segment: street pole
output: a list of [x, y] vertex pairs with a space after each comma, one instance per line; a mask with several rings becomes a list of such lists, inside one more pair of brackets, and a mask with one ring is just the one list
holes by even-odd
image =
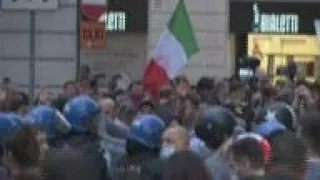
[[246, 114], [245, 113], [246, 121], [246, 131], [250, 132], [252, 129], [253, 121], [255, 113], [253, 103], [253, 96], [254, 90], [253, 92], [255, 80], [256, 74], [256, 70], [259, 65], [260, 65], [260, 61], [257, 57], [251, 56], [253, 57], [245, 57], [242, 62], [242, 67], [246, 68], [244, 69], [249, 69], [254, 72], [253, 73], [247, 80], [247, 82], [246, 86], [247, 86], [246, 92], [247, 98], [246, 96], [247, 101]]
[[29, 69], [29, 94], [30, 100], [29, 104], [32, 105], [35, 97], [35, 75], [36, 65], [35, 63], [36, 59], [35, 40], [36, 33], [35, 26], [35, 12], [36, 11], [32, 10], [30, 12], [30, 50]]
[[253, 95], [254, 82], [255, 74], [254, 72], [253, 77], [251, 77], [248, 81], [248, 87], [249, 87], [247, 91], [248, 95], [247, 96], [248, 102], [247, 107], [248, 109], [246, 111], [246, 131], [249, 132], [252, 130], [252, 125], [254, 116], [254, 112], [253, 101], [252, 103], [253, 99], [252, 97]]
[[76, 54], [76, 80], [79, 80], [80, 74], [81, 59], [80, 61], [81, 56], [80, 47], [81, 49], [80, 38], [81, 38], [80, 35], [80, 28], [82, 19], [81, 6], [81, 0], [77, 0], [77, 14], [76, 18], [77, 24], [77, 31], [76, 29], [77, 34], [76, 39], [77, 45], [76, 49], [77, 47]]

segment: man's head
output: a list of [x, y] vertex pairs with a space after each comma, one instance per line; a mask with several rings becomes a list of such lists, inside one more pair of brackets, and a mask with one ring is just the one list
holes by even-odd
[[138, 113], [143, 114], [151, 114], [155, 112], [156, 110], [156, 108], [153, 102], [149, 100], [145, 100], [143, 101], [142, 101], [138, 108]]
[[188, 79], [184, 76], [180, 76], [176, 78], [175, 81], [175, 89], [178, 94], [178, 95], [183, 96], [187, 95], [187, 93], [188, 93], [190, 89], [189, 89], [190, 87]]
[[4, 77], [2, 80], [2, 84], [3, 88], [10, 88], [12, 84], [12, 82], [10, 78], [8, 77]]
[[319, 143], [320, 135], [320, 120], [319, 122], [320, 113], [316, 111], [309, 113], [304, 117], [301, 120], [301, 127], [300, 132], [303, 137], [307, 140], [307, 143], [312, 152], [316, 154], [318, 156], [320, 156], [320, 141]]
[[229, 99], [233, 105], [234, 104], [236, 106], [240, 104], [241, 104], [244, 99], [245, 95], [245, 88], [243, 84], [241, 83], [243, 82], [237, 81], [232, 81], [234, 82], [230, 82], [229, 87]]
[[6, 141], [4, 146], [4, 163], [8, 166], [15, 169], [18, 168], [23, 168], [21, 169], [37, 166], [41, 157], [41, 153], [42, 149], [38, 137], [38, 132], [34, 130], [34, 128], [30, 126], [26, 126], [15, 130], [9, 137]]
[[214, 80], [212, 78], [208, 77], [202, 77], [197, 83], [196, 89], [199, 94], [204, 95], [209, 95], [209, 93], [213, 90], [214, 86]]
[[132, 94], [135, 95], [143, 95], [143, 87], [140, 81], [135, 81], [137, 82], [133, 82], [130, 86], [129, 88]]
[[162, 143], [161, 156], [166, 157], [171, 156], [175, 151], [186, 150], [189, 148], [189, 138], [187, 130], [184, 127], [180, 126], [176, 125], [178, 126], [174, 126], [170, 127], [166, 130], [165, 131], [162, 136]]
[[172, 86], [168, 84], [169, 85], [165, 85], [161, 87], [159, 94], [159, 104], [163, 105], [167, 105], [170, 104], [173, 99], [173, 90]]
[[82, 65], [80, 68], [80, 73], [79, 77], [80, 75], [80, 80], [87, 79], [91, 78], [90, 77], [91, 70], [89, 66], [90, 65]]
[[127, 97], [126, 91], [122, 90], [117, 90], [114, 95], [115, 96], [115, 100], [118, 105], [122, 105], [126, 99]]
[[248, 177], [256, 175], [264, 175], [265, 161], [264, 157], [265, 157], [263, 150], [261, 146], [257, 140], [253, 138], [244, 138], [244, 139], [234, 142], [229, 148], [229, 156], [231, 164], [234, 169], [238, 174], [238, 175]]
[[136, 114], [136, 110], [134, 106], [132, 105], [126, 104], [120, 107], [118, 118], [120, 119], [120, 120], [128, 125], [130, 125], [132, 122]]
[[178, 116], [181, 118], [177, 120], [180, 121], [178, 122], [189, 130], [194, 129], [195, 124], [197, 123], [198, 117], [199, 99], [199, 97], [195, 95], [189, 94], [186, 95], [186, 96], [180, 99], [180, 105], [178, 109]]
[[91, 93], [91, 89], [90, 80], [87, 79], [84, 79], [80, 80], [77, 84], [77, 88], [80, 95], [89, 95]]
[[113, 112], [115, 107], [115, 102], [112, 98], [106, 97], [108, 98], [104, 98], [100, 100], [99, 104], [101, 108], [101, 112], [105, 114], [112, 115]]
[[64, 84], [64, 90], [65, 94], [69, 97], [72, 97], [76, 95], [76, 85], [74, 81], [66, 81]]

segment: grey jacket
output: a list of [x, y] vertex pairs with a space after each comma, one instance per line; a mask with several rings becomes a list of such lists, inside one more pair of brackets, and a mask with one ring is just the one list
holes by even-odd
[[228, 163], [223, 159], [222, 159], [218, 153], [214, 152], [209, 158], [205, 161], [207, 169], [208, 169], [212, 176], [212, 180], [238, 180], [238, 179], [235, 174], [232, 170]]
[[[104, 150], [104, 156], [107, 162], [110, 172], [109, 170], [110, 173], [117, 162], [117, 161], [126, 155], [126, 140], [127, 134], [128, 132], [113, 123], [106, 118], [102, 118], [100, 122], [99, 127], [99, 134], [101, 139], [100, 144], [100, 145]], [[109, 130], [110, 132], [107, 131]]]
[[312, 160], [308, 161], [306, 176], [305, 180], [319, 180], [320, 178], [320, 159], [316, 160]]

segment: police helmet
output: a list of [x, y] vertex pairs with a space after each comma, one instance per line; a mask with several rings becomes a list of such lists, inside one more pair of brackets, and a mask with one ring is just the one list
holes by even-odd
[[0, 140], [3, 141], [6, 137], [7, 136], [11, 133], [14, 128], [20, 124], [21, 120], [18, 115], [14, 115], [13, 113], [0, 113]]
[[289, 130], [294, 131], [297, 127], [298, 120], [297, 119], [296, 114], [292, 107], [283, 102], [274, 102], [265, 108], [259, 111], [256, 115], [254, 121], [256, 124], [260, 124], [265, 121], [265, 118], [269, 111], [270, 112], [274, 112], [275, 114], [275, 118]]
[[91, 120], [100, 112], [100, 108], [98, 104], [94, 99], [89, 96], [85, 95], [81, 95], [73, 98], [70, 100], [65, 104], [63, 112], [66, 118], [70, 123], [72, 126], [80, 128], [86, 128], [85, 126], [85, 122], [83, 122], [87, 120]]
[[225, 140], [225, 138], [230, 136], [233, 134], [234, 130], [237, 125], [234, 115], [226, 108], [221, 106], [213, 106], [215, 107], [210, 107], [203, 111], [200, 115], [199, 121], [195, 128], [195, 132], [198, 137], [205, 142], [207, 146], [213, 149], [215, 149], [219, 147]]
[[136, 142], [147, 148], [151, 149], [155, 149], [160, 147], [160, 143], [162, 132], [163, 132], [165, 128], [165, 124], [158, 116], [150, 114], [144, 114], [136, 117], [136, 118], [133, 122], [130, 129], [130, 133], [129, 140], [135, 141]]
[[[281, 115], [280, 106], [279, 109], [267, 108], [258, 113], [256, 117], [255, 118], [255, 124], [253, 128], [253, 132], [257, 133], [263, 136], [268, 138], [272, 138], [272, 136], [274, 136], [279, 133], [284, 132], [287, 128], [284, 122], [289, 122], [288, 119], [280, 119], [283, 118], [288, 118], [288, 117]], [[277, 113], [279, 113], [278, 117], [277, 114]]]
[[31, 122], [32, 123], [39, 126], [40, 127], [46, 132], [48, 136], [53, 136], [55, 131], [55, 119], [56, 117], [55, 110], [49, 106], [45, 105], [40, 105], [35, 107], [30, 110], [27, 116], [28, 118]]

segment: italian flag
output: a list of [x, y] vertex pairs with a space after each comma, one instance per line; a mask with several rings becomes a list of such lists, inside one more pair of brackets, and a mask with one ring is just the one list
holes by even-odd
[[181, 70], [187, 63], [191, 56], [199, 51], [199, 47], [198, 47], [190, 20], [185, 4], [183, 0], [179, 0], [177, 6], [170, 19], [164, 32], [163, 32], [157, 45], [153, 52], [152, 52], [150, 60], [146, 68], [144, 73], [143, 82], [145, 89], [154, 95], [158, 93], [159, 88], [177, 76]]

